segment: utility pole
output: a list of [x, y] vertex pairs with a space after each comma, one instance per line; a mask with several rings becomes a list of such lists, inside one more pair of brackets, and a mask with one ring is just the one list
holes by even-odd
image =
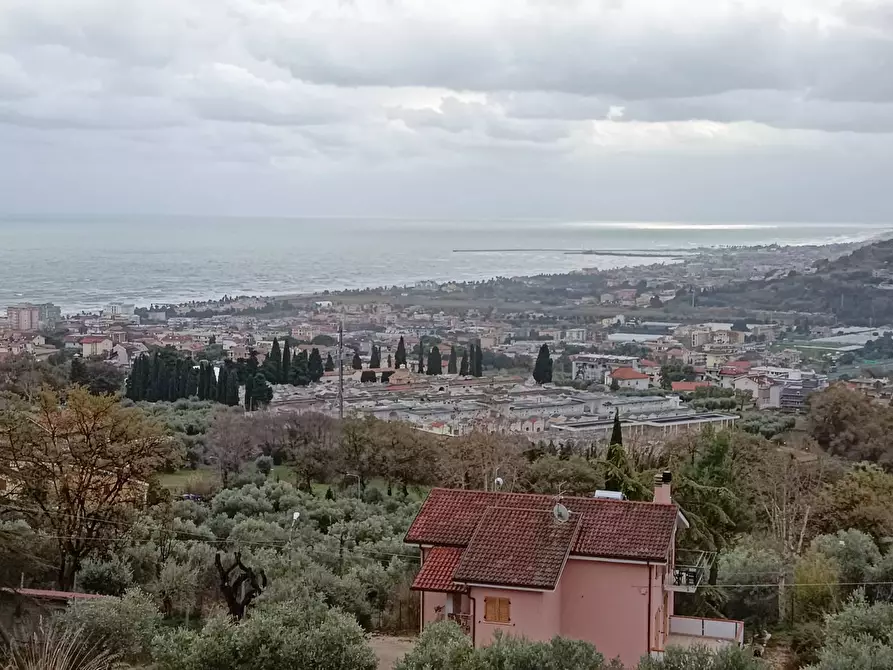
[[343, 371], [344, 366], [343, 347], [343, 319], [339, 323], [339, 340], [338, 347], [339, 369], [339, 385], [338, 390], [339, 412], [339, 418], [343, 421], [344, 415], [343, 380], [344, 382]]

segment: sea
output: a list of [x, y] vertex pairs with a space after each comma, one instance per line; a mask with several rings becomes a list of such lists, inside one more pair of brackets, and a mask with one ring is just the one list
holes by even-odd
[[612, 222], [560, 220], [486, 220], [186, 217], [42, 217], [0, 216], [0, 313], [10, 304], [53, 302], [67, 313], [98, 309], [112, 301], [142, 305], [218, 299], [224, 295], [283, 295], [355, 288], [412, 285], [421, 281], [460, 281], [566, 272], [596, 267], [603, 269], [659, 262], [653, 257], [581, 255], [566, 252], [588, 250], [626, 250], [655, 252], [703, 247], [771, 244], [798, 245], [867, 240], [893, 230], [893, 224]]

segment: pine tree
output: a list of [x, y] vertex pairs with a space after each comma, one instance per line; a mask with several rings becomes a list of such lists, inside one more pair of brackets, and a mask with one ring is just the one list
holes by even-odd
[[401, 336], [399, 340], [395, 354], [394, 362], [396, 368], [407, 367], [407, 360], [405, 344], [403, 336]]
[[540, 348], [534, 367], [533, 374], [533, 378], [538, 384], [551, 383], [552, 379], [552, 362], [550, 352], [547, 344], [543, 343]]
[[324, 374], [324, 365], [318, 348], [314, 347], [309, 356], [307, 370], [310, 381], [318, 383]]
[[427, 365], [427, 375], [438, 375], [442, 374], [442, 359], [438, 348], [435, 344], [429, 351]]
[[362, 361], [357, 351], [355, 351], [352, 361], [352, 368], [355, 370], [360, 370], [363, 368]]
[[425, 351], [424, 342], [424, 338], [420, 338], [419, 345], [419, 356], [417, 364], [417, 372], [421, 375], [424, 371]]
[[622, 446], [623, 444], [622, 429], [619, 417], [619, 410], [615, 410], [615, 416], [613, 421], [613, 425], [610, 444], [614, 445], [614, 444]]
[[381, 367], [380, 349], [373, 344], [370, 357], [369, 369], [377, 369]]
[[459, 375], [464, 377], [469, 375], [468, 353], [466, 352], [461, 358], [459, 369]]
[[288, 341], [286, 338], [282, 353], [281, 368], [278, 383], [288, 383], [288, 378], [290, 374], [291, 364], [292, 364], [290, 346]]
[[335, 368], [334, 362], [332, 358], [331, 353], [328, 353], [325, 363], [324, 370], [327, 372], [334, 372]]
[[457, 365], [457, 354], [455, 346], [452, 346], [450, 352], [448, 362], [448, 366], [447, 370], [448, 374], [457, 374], [458, 370]]

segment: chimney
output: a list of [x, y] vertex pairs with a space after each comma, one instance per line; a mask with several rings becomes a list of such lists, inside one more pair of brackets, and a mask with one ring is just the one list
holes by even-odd
[[672, 504], [671, 491], [672, 474], [668, 469], [654, 476], [654, 493], [653, 502], [659, 504]]

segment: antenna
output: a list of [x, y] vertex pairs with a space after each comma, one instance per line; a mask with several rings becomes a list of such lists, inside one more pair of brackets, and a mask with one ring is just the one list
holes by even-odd
[[558, 493], [555, 497], [556, 503], [552, 509], [552, 515], [556, 522], [561, 523], [567, 522], [570, 518], [570, 512], [567, 507], [563, 503], [563, 487], [566, 482], [560, 482], [558, 486]]

